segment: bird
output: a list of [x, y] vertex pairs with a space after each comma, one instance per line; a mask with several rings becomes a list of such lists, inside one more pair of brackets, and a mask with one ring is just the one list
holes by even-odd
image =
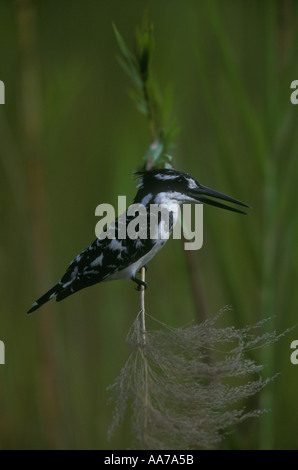
[[[127, 209], [125, 213], [117, 217], [112, 224], [85, 249], [71, 261], [65, 273], [57, 284], [32, 304], [31, 308], [27, 313], [31, 313], [53, 298], [60, 301], [86, 287], [105, 281], [120, 279], [130, 279], [137, 284], [137, 289], [140, 290], [142, 286], [147, 287], [147, 283], [137, 277], [137, 273], [159, 252], [169, 238], [162, 235], [162, 217], [155, 218], [156, 226], [155, 232], [150, 232], [153, 223], [150, 217], [152, 205], [158, 205], [166, 208], [169, 215], [167, 229], [167, 236], [171, 233], [178, 217], [178, 208], [185, 203], [202, 203], [243, 214], [248, 214], [242, 210], [218, 201], [223, 200], [242, 207], [251, 208], [248, 204], [202, 185], [187, 173], [179, 171], [173, 168], [164, 168], [137, 172], [133, 174], [138, 182], [137, 192], [132, 204], [142, 205], [145, 209], [147, 237], [138, 236], [132, 237], [120, 238], [119, 234], [124, 223], [127, 228], [131, 222], [135, 222], [136, 216]], [[107, 234], [111, 226], [114, 230], [114, 238], [109, 238]]]

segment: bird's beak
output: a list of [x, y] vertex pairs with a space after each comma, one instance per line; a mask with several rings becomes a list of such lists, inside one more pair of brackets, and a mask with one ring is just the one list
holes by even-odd
[[250, 206], [236, 199], [211, 189], [202, 185], [198, 185], [198, 188], [191, 191], [191, 195], [196, 201], [212, 205], [217, 207], [236, 212], [244, 214], [248, 214], [247, 213], [231, 206], [224, 204], [212, 199], [209, 199], [209, 197], [224, 200], [245, 207], [250, 208]]

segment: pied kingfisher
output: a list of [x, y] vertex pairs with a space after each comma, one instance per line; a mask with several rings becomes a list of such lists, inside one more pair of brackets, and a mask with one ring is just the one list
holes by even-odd
[[[126, 223], [126, 228], [135, 216], [130, 214], [126, 210], [124, 218], [120, 216], [112, 223], [115, 235], [114, 239], [99, 236], [93, 243], [78, 255], [71, 262], [63, 277], [57, 284], [34, 303], [28, 313], [32, 312], [40, 307], [49, 300], [53, 298], [59, 301], [84, 288], [103, 281], [127, 278], [136, 282], [139, 287], [147, 284], [136, 277], [136, 273], [151, 260], [164, 245], [167, 240], [161, 236], [160, 228], [161, 220], [158, 218], [157, 225], [158, 229], [153, 237], [122, 238], [117, 236], [120, 232], [121, 224]], [[167, 228], [170, 235], [177, 220], [179, 206], [184, 203], [205, 203], [240, 213], [245, 214], [245, 212], [217, 201], [208, 197], [220, 199], [246, 207], [251, 207], [246, 204], [233, 198], [208, 188], [200, 184], [188, 174], [172, 169], [156, 169], [135, 174], [139, 181], [137, 193], [134, 200], [134, 204], [142, 204], [146, 210], [148, 222], [150, 213], [150, 204], [162, 205], [167, 208], [169, 215]], [[150, 228], [148, 223], [147, 229], [148, 233]]]

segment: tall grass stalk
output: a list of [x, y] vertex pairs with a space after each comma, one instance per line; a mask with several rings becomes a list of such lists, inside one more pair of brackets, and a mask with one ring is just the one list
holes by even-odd
[[[22, 67], [20, 75], [21, 85], [20, 121], [23, 132], [22, 139], [22, 149], [25, 161], [27, 206], [29, 215], [29, 222], [26, 226], [30, 233], [31, 244], [29, 248], [28, 259], [32, 260], [33, 266], [34, 280], [39, 292], [44, 291], [49, 284], [48, 269], [49, 265], [48, 252], [48, 226], [46, 216], [46, 195], [45, 172], [42, 157], [42, 125], [41, 96], [39, 70], [37, 54], [37, 39], [35, 10], [30, 0], [24, 1], [18, 0], [16, 6], [21, 62]], [[54, 342], [54, 324], [53, 315], [38, 315], [38, 321], [40, 338], [39, 349], [39, 372], [41, 392], [40, 401], [47, 444], [49, 448], [58, 448], [62, 445], [61, 432], [58, 424], [59, 420], [60, 393], [57, 387], [58, 381], [58, 365], [53, 347]], [[45, 306], [45, 310], [51, 311], [52, 306]]]
[[[277, 124], [279, 120], [277, 68], [277, 24], [278, 18], [276, 4], [275, 2], [266, 2], [268, 9], [265, 20], [265, 49], [266, 99], [266, 120], [267, 152], [265, 156], [264, 175], [263, 238], [262, 279], [262, 291], [261, 308], [263, 317], [266, 318], [273, 316], [269, 326], [276, 329], [276, 293], [275, 284], [278, 277], [275, 273], [276, 251], [276, 247], [277, 194], [277, 143], [278, 129]], [[261, 394], [260, 404], [270, 410], [269, 414], [260, 421], [260, 449], [274, 449], [274, 434], [273, 429], [275, 410], [274, 387], [270, 387]], [[262, 353], [263, 363], [267, 365], [267, 369], [270, 374], [275, 370], [275, 351], [272, 345]]]

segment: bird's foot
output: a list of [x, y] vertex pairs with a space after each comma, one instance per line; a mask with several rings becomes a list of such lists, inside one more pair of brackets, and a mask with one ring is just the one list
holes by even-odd
[[137, 284], [136, 290], [139, 291], [141, 290], [141, 287], [144, 287], [145, 290], [147, 287], [147, 282], [141, 280], [136, 277], [132, 277], [131, 279]]

